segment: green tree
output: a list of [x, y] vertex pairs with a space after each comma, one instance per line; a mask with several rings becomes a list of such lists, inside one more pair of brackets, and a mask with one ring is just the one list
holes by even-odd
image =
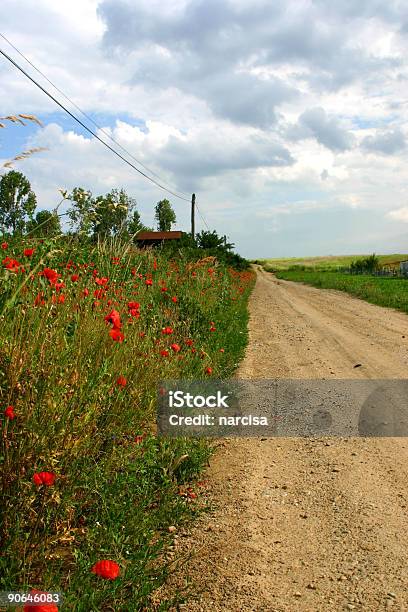
[[129, 213], [135, 206], [135, 201], [122, 189], [120, 190], [114, 189], [104, 196], [97, 197], [94, 201], [94, 215], [93, 228], [94, 236], [106, 237], [123, 233], [127, 230], [127, 221]]
[[36, 198], [35, 194], [31, 189], [30, 181], [21, 173], [13, 170], [1, 177], [0, 182], [0, 222], [3, 232], [10, 231], [14, 234], [19, 234], [24, 232], [27, 222], [31, 220], [36, 207]]
[[226, 242], [226, 237], [222, 237], [218, 235], [216, 231], [204, 231], [197, 234], [196, 237], [197, 247], [204, 249], [219, 249], [225, 251], [229, 251], [234, 248], [234, 244]]
[[176, 216], [174, 211], [169, 200], [163, 199], [156, 204], [155, 211], [155, 219], [157, 222], [157, 227], [159, 231], [171, 231], [172, 224], [176, 222]]
[[58, 215], [47, 210], [43, 210], [36, 213], [35, 219], [28, 222], [26, 228], [27, 232], [36, 237], [52, 237], [62, 233], [60, 222]]
[[77, 186], [69, 195], [64, 192], [64, 197], [72, 202], [72, 207], [68, 209], [67, 214], [70, 220], [71, 230], [78, 235], [88, 236], [95, 218], [94, 207], [94, 203], [91, 192]]
[[133, 215], [129, 218], [127, 226], [127, 232], [128, 238], [136, 242], [137, 235], [142, 231], [153, 231], [153, 229], [144, 225], [141, 220], [140, 214], [137, 210], [133, 210]]

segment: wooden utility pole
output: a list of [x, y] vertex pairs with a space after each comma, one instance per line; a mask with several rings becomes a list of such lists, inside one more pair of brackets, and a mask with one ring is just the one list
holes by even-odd
[[195, 195], [193, 192], [191, 202], [191, 233], [193, 240], [195, 237]]

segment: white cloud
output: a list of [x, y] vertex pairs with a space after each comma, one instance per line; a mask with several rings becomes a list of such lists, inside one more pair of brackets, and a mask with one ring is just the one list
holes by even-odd
[[403, 207], [398, 209], [390, 211], [387, 216], [398, 221], [402, 221], [408, 223], [408, 207]]
[[[63, 0], [57, 3], [46, 0], [2, 0], [2, 31], [82, 108], [104, 124], [111, 135], [178, 190], [195, 191], [208, 221], [254, 256], [270, 248], [270, 230], [287, 232], [286, 243], [296, 248], [300, 238], [288, 225], [276, 223], [291, 212], [314, 215], [315, 222], [306, 230], [313, 233], [318, 255], [338, 229], [327, 224], [325, 216], [338, 209], [359, 213], [358, 224], [365, 218], [379, 225], [370, 232], [374, 242], [381, 233], [383, 221], [389, 224], [389, 235], [398, 235], [399, 222], [406, 221], [407, 155], [404, 126], [408, 118], [408, 43], [406, 36], [408, 13], [397, 0], [385, 4], [375, 1], [304, 2], [221, 0]], [[5, 61], [0, 60], [0, 92], [3, 113], [29, 112], [40, 115], [47, 126], [28, 140], [34, 146], [47, 146], [51, 149], [23, 162], [17, 167], [27, 174], [38, 194], [41, 207], [52, 208], [59, 188], [81, 185], [97, 192], [123, 186], [138, 200], [147, 223], [152, 223], [152, 206], [163, 194], [90, 138], [82, 136], [77, 125], [57, 120], [54, 104]], [[187, 203], [174, 200], [182, 224], [187, 230], [189, 212]], [[22, 59], [2, 41], [1, 46], [26, 67]], [[248, 224], [247, 215], [252, 213], [255, 225]]]

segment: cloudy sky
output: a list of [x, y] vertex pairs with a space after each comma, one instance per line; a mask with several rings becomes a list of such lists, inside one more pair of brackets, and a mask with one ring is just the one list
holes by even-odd
[[[407, 136], [408, 98], [408, 4], [402, 1], [352, 0], [129, 0], [2, 0], [1, 32], [83, 110], [136, 157], [176, 190], [197, 194], [197, 202], [209, 227], [227, 235], [244, 256], [271, 257], [378, 252], [408, 252]], [[45, 127], [9, 125], [0, 131], [0, 165], [27, 147], [49, 147], [46, 151], [14, 165], [28, 176], [38, 197], [39, 207], [52, 209], [58, 201], [58, 189], [82, 186], [97, 194], [122, 186], [137, 200], [145, 224], [153, 224], [154, 204], [166, 195], [99, 144], [1, 56], [0, 59], [0, 114], [33, 113], [41, 119]], [[0, 46], [63, 102], [63, 98], [1, 38]], [[189, 229], [189, 203], [171, 197], [181, 229]], [[197, 218], [198, 229], [204, 228], [201, 218]]]

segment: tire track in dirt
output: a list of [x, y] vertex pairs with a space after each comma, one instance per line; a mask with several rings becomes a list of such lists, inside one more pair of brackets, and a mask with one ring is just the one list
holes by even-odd
[[[193, 555], [188, 563], [179, 569], [170, 581], [169, 588], [184, 587], [190, 576], [198, 594], [179, 609], [195, 611], [248, 611], [305, 612], [351, 610], [377, 611], [384, 610], [408, 611], [408, 438], [275, 438], [270, 439], [233, 439], [224, 443], [212, 459], [207, 476], [211, 486], [210, 496], [215, 506], [211, 514], [202, 517], [190, 532], [180, 533], [176, 540], [178, 552]], [[408, 378], [408, 318], [405, 314], [372, 305], [336, 291], [321, 290], [277, 279], [258, 268], [256, 286], [250, 300], [250, 338], [245, 358], [238, 372], [238, 378]]]

